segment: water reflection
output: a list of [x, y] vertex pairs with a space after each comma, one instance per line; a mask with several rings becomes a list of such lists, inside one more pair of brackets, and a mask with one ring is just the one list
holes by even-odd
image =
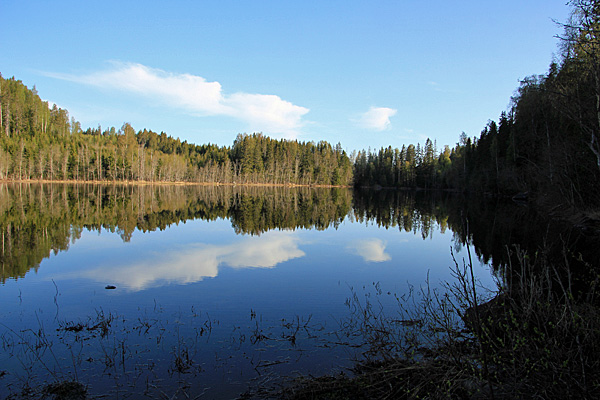
[[169, 284], [187, 284], [197, 282], [207, 278], [213, 278], [218, 275], [220, 267], [225, 266], [233, 268], [271, 268], [288, 260], [302, 257], [306, 254], [298, 248], [299, 240], [293, 233], [283, 232], [269, 232], [261, 236], [247, 237], [235, 243], [225, 245], [193, 244], [152, 255], [137, 262], [98, 267], [77, 272], [63, 277], [70, 278], [85, 278], [92, 279], [98, 282], [106, 282], [108, 278], [113, 283], [133, 291], [137, 291]]
[[[2, 324], [14, 324], [13, 332], [37, 332], [36, 324], [45, 325], [50, 332], [63, 327], [60, 339], [66, 348], [56, 359], [67, 359], [82, 348], [80, 362], [72, 364], [88, 382], [103, 378], [119, 388], [130, 383], [110, 382], [110, 374], [122, 369], [121, 377], [128, 378], [137, 365], [155, 365], [157, 369], [144, 372], [133, 380], [165, 386], [169, 378], [176, 379], [172, 367], [189, 356], [194, 368], [195, 397], [204, 393], [201, 385], [214, 387], [207, 398], [231, 398], [235, 395], [221, 395], [222, 390], [256, 377], [257, 366], [270, 365], [289, 375], [298, 370], [319, 374], [347, 365], [347, 351], [333, 348], [338, 345], [339, 318], [348, 312], [344, 302], [354, 288], [372, 287], [383, 295], [378, 300], [382, 306], [397, 307], [395, 295], [402, 296], [406, 281], [417, 286], [431, 274], [431, 283], [451, 279], [449, 247], [475, 244], [480, 259], [500, 261], [502, 246], [517, 236], [524, 218], [510, 222], [510, 215], [522, 216], [524, 210], [492, 202], [474, 205], [456, 196], [394, 191], [356, 192], [342, 189], [154, 186], [68, 185], [5, 185], [0, 185], [0, 229], [2, 240]], [[63, 328], [80, 316], [83, 321], [97, 310], [118, 311], [120, 327], [112, 327], [108, 337], [82, 337]], [[109, 354], [122, 364], [108, 372], [103, 364], [112, 343], [115, 350]], [[14, 362], [6, 355], [0, 354], [0, 363]], [[103, 290], [105, 284], [117, 285], [117, 291]], [[486, 268], [478, 268], [477, 273], [490, 276]], [[194, 337], [185, 348], [182, 341]], [[60, 257], [47, 257], [68, 250]], [[527, 233], [534, 238], [533, 226]], [[126, 355], [124, 349], [136, 349]]]
[[[50, 254], [68, 250], [71, 244], [80, 238], [84, 230], [100, 232], [104, 230], [118, 233], [124, 242], [129, 242], [136, 230], [143, 232], [162, 230], [173, 224], [198, 219], [209, 221], [228, 218], [236, 234], [259, 235], [274, 229], [284, 229], [293, 230], [299, 228], [324, 230], [331, 226], [336, 227], [342, 222], [351, 209], [352, 197], [351, 191], [338, 189], [278, 188], [191, 186], [132, 186], [116, 185], [0, 184], [0, 197], [1, 283], [10, 278], [19, 279], [32, 269], [37, 272], [40, 262]], [[212, 271], [206, 270], [207, 276], [211, 276]]]
[[386, 249], [387, 243], [380, 239], [374, 238], [370, 239], [357, 240], [350, 243], [348, 250], [352, 253], [362, 257], [365, 262], [383, 262], [391, 260], [391, 256], [385, 251]]
[[[564, 247], [573, 248], [573, 243], [585, 242], [582, 251], [574, 252], [574, 259], [580, 253], [589, 253], [598, 246], [589, 245], [590, 239], [572, 233], [572, 229], [554, 221], [543, 219], [533, 210], [505, 202], [481, 199], [467, 200], [458, 196], [394, 191], [375, 191], [355, 192], [343, 189], [176, 186], [74, 185], [50, 184], [0, 184], [0, 208], [1, 272], [0, 281], [23, 278], [29, 270], [37, 271], [41, 261], [49, 256], [66, 250], [79, 239], [84, 231], [108, 231], [117, 233], [124, 242], [130, 242], [135, 231], [147, 232], [165, 229], [171, 225], [191, 220], [229, 220], [233, 229], [238, 234], [258, 237], [274, 230], [317, 229], [337, 228], [346, 218], [388, 229], [393, 228], [420, 235], [424, 239], [431, 238], [434, 231], [453, 230], [455, 248], [471, 243], [482, 262], [491, 264], [498, 268], [511, 263], [506, 246], [516, 243], [531, 254], [539, 253], [541, 249], [557, 258]], [[160, 264], [146, 261], [122, 266], [118, 270], [119, 283], [135, 290], [154, 286], [162, 282], [191, 282], [217, 275], [219, 266], [244, 267], [248, 266], [269, 267], [288, 259], [302, 256], [301, 252], [288, 236], [269, 235], [268, 239], [243, 241], [219, 249], [210, 247], [187, 249], [159, 256]], [[362, 238], [357, 242], [349, 243], [346, 250], [370, 263], [379, 263], [392, 260], [385, 241], [375, 238]], [[585, 271], [585, 263], [597, 263], [597, 253], [586, 254], [581, 269]], [[235, 259], [233, 247], [244, 254]], [[169, 278], [167, 272], [177, 275]]]

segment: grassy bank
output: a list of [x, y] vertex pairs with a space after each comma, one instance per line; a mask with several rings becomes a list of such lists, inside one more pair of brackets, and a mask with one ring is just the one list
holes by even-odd
[[442, 291], [423, 289], [408, 298], [398, 300], [398, 309], [391, 315], [384, 315], [376, 300], [370, 302], [353, 295], [350, 334], [363, 335], [365, 344], [361, 356], [351, 370], [337, 375], [297, 378], [282, 385], [259, 389], [246, 398], [319, 399], [465, 399], [566, 398], [591, 399], [600, 397], [600, 317], [597, 294], [597, 282], [591, 282], [586, 293], [576, 293], [569, 276], [568, 266], [555, 259], [553, 264], [540, 255], [528, 255], [514, 247], [508, 250], [516, 264], [509, 266], [513, 271], [500, 277], [497, 291], [487, 292], [474, 280], [472, 262], [454, 262], [454, 282], [447, 282]]

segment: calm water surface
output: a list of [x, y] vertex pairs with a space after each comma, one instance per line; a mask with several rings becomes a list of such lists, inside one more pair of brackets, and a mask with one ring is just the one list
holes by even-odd
[[[346, 300], [356, 292], [360, 296], [380, 293], [376, 300], [393, 313], [395, 298], [427, 283], [436, 287], [442, 281], [451, 280], [452, 247], [458, 260], [468, 256], [437, 200], [422, 201], [409, 195], [371, 194], [358, 200], [350, 190], [328, 189], [85, 186], [0, 185], [0, 227], [2, 231], [2, 284], [0, 288], [0, 331], [3, 348], [0, 358], [0, 397], [55, 381], [74, 380], [87, 384], [89, 394], [117, 397], [203, 396], [207, 398], [233, 398], [251, 385], [281, 376], [331, 373], [350, 366], [361, 350], [347, 345], [353, 340], [342, 335], [340, 327], [349, 312]], [[495, 287], [489, 268], [475, 258], [476, 272], [484, 286]]]

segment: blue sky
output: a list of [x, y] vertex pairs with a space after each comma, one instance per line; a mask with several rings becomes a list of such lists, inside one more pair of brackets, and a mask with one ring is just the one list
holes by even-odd
[[565, 21], [570, 11], [563, 0], [368, 1], [148, 1], [106, 0], [101, 2], [71, 1], [1, 0], [0, 14], [4, 16], [0, 29], [0, 71], [5, 78], [14, 76], [30, 87], [35, 84], [41, 97], [65, 109], [85, 127], [118, 127], [129, 121], [136, 130], [147, 128], [199, 144], [231, 145], [238, 133], [262, 132], [272, 137], [339, 143], [348, 151], [423, 142], [429, 137], [439, 145], [455, 145], [462, 131], [477, 137], [489, 119], [497, 120], [522, 78], [534, 74], [544, 74], [558, 49], [556, 35], [562, 31], [552, 20]]

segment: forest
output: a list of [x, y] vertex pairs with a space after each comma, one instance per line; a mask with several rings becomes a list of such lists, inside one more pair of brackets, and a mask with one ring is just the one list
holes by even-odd
[[352, 163], [340, 144], [333, 146], [323, 141], [318, 143], [271, 139], [259, 133], [238, 135], [231, 147], [222, 147], [212, 144], [195, 145], [170, 137], [165, 132], [158, 133], [145, 129], [137, 131], [127, 122], [118, 129], [111, 127], [103, 130], [101, 126], [82, 130], [81, 124], [69, 115], [68, 111], [41, 100], [34, 85], [31, 90], [16, 78], [5, 79], [0, 76], [0, 179], [20, 180], [82, 181], [200, 182], [205, 183], [234, 183], [238, 184], [257, 183], [307, 185], [348, 186], [352, 181]]
[[594, 0], [572, 2], [572, 17], [570, 22], [562, 25], [564, 32], [560, 37], [560, 52], [556, 60], [551, 63], [546, 74], [530, 76], [522, 80], [510, 101], [507, 110], [500, 113], [498, 121], [490, 120], [478, 136], [469, 137], [463, 132], [455, 146], [445, 146], [438, 150], [436, 143], [427, 138], [424, 146], [411, 144], [400, 149], [389, 147], [374, 151], [360, 151], [356, 157], [354, 182], [358, 186], [404, 187], [449, 189], [495, 196], [513, 196], [519, 193], [549, 207], [564, 207], [582, 209], [597, 207], [600, 201], [600, 125], [600, 7]]
[[350, 155], [338, 144], [276, 140], [259, 133], [237, 135], [232, 146], [198, 145], [146, 129], [136, 131], [128, 122], [118, 129], [97, 127], [85, 129], [65, 110], [41, 100], [35, 87], [29, 89], [20, 80], [0, 78], [0, 180], [191, 182], [202, 183], [312, 185], [427, 189], [440, 189], [510, 197], [519, 193], [540, 203], [582, 209], [589, 208], [600, 200], [600, 130], [600, 40], [598, 26], [600, 12], [593, 1], [575, 4], [572, 21], [564, 25], [559, 56], [551, 64], [546, 74], [527, 77], [523, 80], [497, 121], [490, 120], [478, 136], [470, 137], [463, 132], [454, 146], [443, 145], [440, 149], [435, 141], [379, 149], [354, 151]]

